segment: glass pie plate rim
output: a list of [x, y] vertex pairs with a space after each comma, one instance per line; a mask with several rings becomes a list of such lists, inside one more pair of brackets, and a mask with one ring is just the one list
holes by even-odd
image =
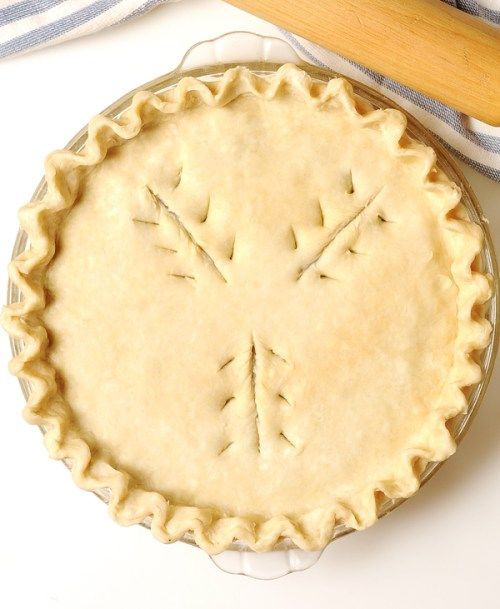
[[[176, 85], [183, 76], [190, 76], [210, 80], [217, 79], [226, 70], [237, 65], [242, 65], [259, 74], [268, 74], [276, 71], [283, 62], [290, 61], [299, 64], [313, 79], [323, 81], [342, 74], [306, 62], [300, 59], [290, 45], [284, 40], [247, 32], [230, 32], [210, 40], [202, 41], [192, 46], [175, 69], [132, 90], [105, 109], [100, 113], [112, 118], [118, 117], [129, 104], [134, 93], [143, 90], [159, 93]], [[500, 311], [500, 279], [492, 241], [487, 222], [475, 194], [452, 156], [435, 135], [431, 133], [417, 120], [392, 100], [363, 84], [347, 77], [356, 92], [379, 108], [395, 108], [403, 112], [408, 120], [408, 131], [412, 137], [430, 146], [436, 151], [438, 164], [452, 180], [462, 188], [462, 201], [470, 218], [480, 226], [483, 232], [484, 242], [480, 258], [480, 268], [492, 277], [493, 295], [486, 307], [485, 315], [492, 325], [492, 336], [489, 344], [481, 354], [479, 361], [483, 372], [481, 381], [470, 390], [468, 397], [468, 409], [465, 413], [454, 418], [448, 427], [458, 445], [467, 431], [483, 399], [492, 373], [499, 340], [498, 319]], [[86, 139], [87, 124], [68, 143], [65, 148], [74, 151], [80, 151]], [[394, 500], [386, 499], [379, 506], [378, 518], [383, 517], [407, 500], [402, 498]], [[280, 575], [305, 568], [315, 563], [320, 553], [310, 553], [311, 561], [296, 560], [297, 565], [289, 564]], [[26, 234], [20, 228], [13, 249], [13, 259], [29, 246]], [[431, 478], [444, 462], [428, 464], [420, 477], [421, 486]], [[18, 302], [21, 297], [19, 288], [9, 279], [7, 304]], [[283, 540], [271, 552], [284, 551], [288, 554], [297, 548], [288, 540]], [[33, 193], [32, 202], [44, 196], [46, 185], [43, 178]], [[10, 337], [12, 355], [19, 355], [23, 346], [21, 340]], [[341, 525], [336, 527], [332, 541], [354, 530]], [[244, 543], [234, 542], [229, 550], [246, 553], [252, 552]], [[93, 492], [106, 503], [110, 495], [105, 488]], [[18, 379], [26, 399], [30, 392], [29, 384], [22, 379]], [[240, 51], [244, 44], [248, 45], [250, 57], [245, 58]], [[181, 541], [195, 545], [192, 535], [186, 534]], [[258, 577], [241, 566], [239, 572]], [[209, 57], [213, 61], [203, 63], [205, 57]], [[148, 518], [141, 525], [149, 527]]]

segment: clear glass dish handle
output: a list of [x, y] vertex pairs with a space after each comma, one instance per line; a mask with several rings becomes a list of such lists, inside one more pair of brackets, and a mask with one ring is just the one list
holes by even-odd
[[243, 62], [254, 62], [258, 61], [274, 63], [301, 63], [301, 59], [290, 45], [284, 40], [275, 37], [263, 36], [250, 32], [231, 32], [210, 40], [200, 42], [196, 44], [187, 51], [178, 68], [181, 72], [208, 65]]
[[[263, 36], [249, 32], [231, 32], [214, 39], [198, 43], [189, 49], [178, 68], [182, 72], [210, 65], [244, 62], [301, 63], [300, 58], [289, 44], [284, 40], [272, 37]], [[248, 550], [242, 546], [241, 549], [229, 550], [210, 557], [217, 567], [228, 573], [240, 574], [259, 579], [274, 579], [292, 572], [304, 570], [315, 564], [322, 552], [308, 552], [297, 549], [278, 550], [259, 554]]]
[[310, 552], [298, 549], [289, 549], [266, 552], [261, 554], [246, 550], [228, 550], [210, 557], [217, 567], [228, 573], [245, 575], [253, 578], [269, 580], [278, 578], [293, 572], [302, 571], [314, 565], [320, 558], [322, 551]]

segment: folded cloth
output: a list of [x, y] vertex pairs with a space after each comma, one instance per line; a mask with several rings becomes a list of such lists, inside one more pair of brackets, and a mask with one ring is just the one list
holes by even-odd
[[141, 15], [168, 0], [0, 0], [0, 58], [47, 46], [96, 32], [102, 29]]
[[[366, 84], [392, 98], [433, 132], [456, 156], [492, 179], [500, 181], [500, 128], [492, 127], [456, 111], [443, 104], [347, 59], [277, 27], [278, 32], [289, 42], [304, 59], [321, 66], [327, 67]], [[172, 0], [0, 0], [0, 58], [92, 33], [109, 26], [140, 16], [158, 5]], [[443, 0], [456, 7], [493, 23], [500, 24], [500, 0]], [[190, 9], [186, 2], [186, 15]]]

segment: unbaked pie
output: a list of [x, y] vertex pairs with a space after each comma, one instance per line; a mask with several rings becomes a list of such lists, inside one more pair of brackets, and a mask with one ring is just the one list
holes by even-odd
[[11, 276], [25, 297], [2, 312], [8, 332], [25, 341], [25, 351], [11, 362], [12, 372], [28, 380], [33, 389], [25, 411], [28, 421], [43, 426], [49, 455], [70, 462], [75, 483], [86, 489], [110, 488], [110, 514], [123, 525], [151, 518], [153, 532], [161, 541], [172, 542], [191, 530], [199, 547], [217, 553], [237, 539], [262, 552], [286, 537], [305, 550], [327, 545], [336, 522], [360, 529], [374, 523], [381, 497], [406, 497], [417, 491], [421, 470], [428, 461], [444, 461], [455, 449], [445, 421], [466, 409], [462, 388], [478, 382], [481, 370], [469, 355], [487, 344], [490, 326], [476, 311], [491, 293], [487, 277], [470, 269], [483, 244], [481, 229], [469, 221], [460, 204], [460, 190], [435, 166], [435, 153], [405, 135], [405, 118], [399, 111], [373, 109], [341, 78], [318, 84], [294, 65], [285, 65], [272, 76], [260, 77], [243, 68], [229, 69], [217, 83], [184, 78], [174, 89], [158, 96], [142, 91], [117, 121], [100, 116], [90, 122], [87, 142], [82, 152], [56, 151], [46, 161], [47, 192], [42, 201], [24, 206], [20, 218], [32, 246], [11, 264]]

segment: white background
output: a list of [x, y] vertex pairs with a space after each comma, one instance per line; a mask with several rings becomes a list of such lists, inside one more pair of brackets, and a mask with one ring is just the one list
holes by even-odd
[[[142, 527], [121, 528], [108, 518], [105, 507], [91, 494], [75, 488], [64, 465], [47, 459], [39, 431], [22, 421], [23, 398], [16, 380], [4, 370], [10, 354], [7, 336], [0, 336], [0, 386], [2, 433], [0, 443], [0, 606], [10, 609], [26, 608], [97, 609], [106, 607], [135, 608], [294, 608], [305, 607], [435, 609], [480, 607], [486, 609], [499, 607], [498, 581], [500, 564], [500, 373], [498, 366], [486, 399], [470, 431], [457, 453], [415, 497], [369, 530], [342, 538], [327, 548], [319, 563], [308, 571], [266, 583], [219, 572], [202, 551], [183, 544], [161, 545]], [[157, 9], [145, 17], [94, 36], [0, 62], [0, 284], [6, 285], [6, 270], [17, 228], [16, 208], [28, 200], [42, 173], [42, 159], [48, 151], [62, 146], [94, 114], [132, 88], [175, 67], [185, 50], [193, 43], [235, 29], [277, 34], [275, 28], [216, 0], [191, 0]], [[497, 247], [500, 251], [500, 186], [464, 167], [489, 219]]]

